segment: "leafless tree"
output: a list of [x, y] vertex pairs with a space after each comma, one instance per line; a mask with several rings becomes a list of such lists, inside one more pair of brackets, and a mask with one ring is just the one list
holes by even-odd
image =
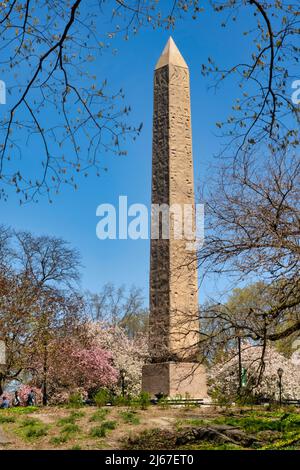
[[0, 273], [2, 273], [7, 267], [7, 262], [9, 257], [11, 253], [11, 251], [9, 247], [9, 244], [12, 234], [10, 229], [1, 225], [0, 226]]
[[16, 232], [16, 239], [17, 245], [15, 255], [15, 259], [18, 263], [20, 272], [25, 274], [25, 276], [31, 279], [32, 283], [38, 286], [66, 286], [70, 287], [74, 282], [78, 282], [80, 277], [79, 273], [80, 261], [80, 257], [79, 252], [75, 249], [70, 247], [68, 243], [62, 239], [48, 236], [35, 236], [28, 232]]
[[207, 205], [206, 232], [205, 246], [198, 253], [200, 269], [210, 273], [234, 275], [237, 282], [256, 279], [260, 281], [252, 295], [252, 302], [234, 310], [227, 305], [213, 305], [206, 309], [205, 316], [215, 327], [213, 336], [228, 334], [228, 339], [234, 338], [238, 331], [246, 338], [263, 342], [280, 340], [300, 331], [300, 280], [299, 276], [300, 258], [300, 164], [298, 156], [291, 156], [284, 153], [262, 164], [247, 161], [247, 164], [241, 164], [238, 172], [236, 167], [225, 168], [219, 180], [206, 196]]
[[47, 194], [51, 202], [51, 193], [58, 191], [62, 184], [69, 184], [76, 188], [75, 174], [82, 171], [86, 176], [93, 167], [98, 174], [106, 170], [101, 158], [103, 153], [109, 151], [122, 155], [126, 153], [122, 140], [128, 134], [136, 135], [137, 130], [130, 127], [125, 120], [131, 108], [122, 103], [124, 96], [122, 89], [113, 92], [109, 91], [106, 78], [95, 76], [91, 62], [107, 47], [107, 37], [100, 37], [98, 20], [106, 4], [105, 0], [70, 0], [62, 2], [58, 0], [10, 0], [0, 3], [0, 33], [1, 39], [0, 54], [1, 79], [5, 80], [8, 93], [7, 103], [0, 127], [0, 160], [1, 198], [7, 198], [7, 186], [13, 186], [20, 197], [20, 202], [35, 200], [42, 194]]
[[6, 365], [0, 375], [0, 390], [8, 380], [18, 379], [24, 371], [34, 372], [35, 356], [41, 356], [44, 362], [45, 378], [43, 385], [45, 403], [47, 392], [46, 378], [47, 370], [47, 350], [49, 342], [54, 335], [69, 334], [85, 321], [83, 297], [76, 291], [78, 277], [79, 261], [78, 253], [70, 248], [67, 243], [62, 240], [45, 236], [41, 237], [35, 237], [27, 232], [11, 233], [11, 237], [7, 240], [8, 230], [2, 230], [2, 238], [6, 243], [6, 250], [10, 252], [9, 260], [6, 264], [5, 269], [0, 272], [0, 332], [6, 346]]
[[[134, 334], [134, 328], [140, 328], [145, 329], [147, 322], [147, 314], [143, 306], [144, 300], [141, 289], [133, 286], [127, 291], [124, 285], [117, 287], [111, 283], [106, 283], [99, 293], [87, 293], [90, 316], [95, 321], [102, 321], [111, 323], [114, 325], [118, 324], [128, 330], [129, 334]], [[140, 316], [142, 325], [141, 326], [139, 320]]]
[[[137, 134], [142, 128], [133, 129], [125, 120], [131, 107], [117, 103], [124, 97], [122, 90], [112, 93], [107, 90], [107, 80], [94, 76], [90, 62], [107, 47], [106, 38], [99, 38], [99, 16], [114, 19], [109, 38], [121, 33], [126, 40], [146, 25], [155, 28], [174, 29], [177, 21], [183, 21], [187, 16], [200, 19], [204, 8], [200, 0], [116, 0], [109, 2], [102, 0], [45, 1], [39, 0], [10, 0], [0, 3], [1, 71], [9, 92], [8, 111], [1, 121], [0, 142], [0, 158], [1, 198], [7, 198], [7, 186], [13, 186], [20, 197], [20, 202], [37, 199], [40, 194], [46, 193], [51, 202], [51, 193], [58, 191], [63, 183], [76, 187], [76, 173], [83, 172], [86, 176], [93, 167], [99, 175], [106, 170], [101, 160], [101, 153], [111, 150], [121, 155], [125, 153], [121, 139], [129, 133]], [[292, 102], [291, 82], [297, 75], [299, 48], [297, 40], [299, 32], [298, 2], [283, 0], [279, 2], [255, 0], [210, 0], [213, 13], [220, 16], [220, 27], [225, 27], [239, 20], [244, 11], [253, 16], [256, 23], [251, 24], [251, 30], [245, 32], [253, 51], [243, 63], [217, 65], [213, 58], [208, 58], [208, 63], [202, 65], [202, 74], [213, 75], [216, 88], [228, 77], [236, 77], [241, 92], [226, 122], [216, 123], [226, 136], [224, 154], [235, 157], [250, 152], [256, 144], [271, 143], [274, 153], [283, 146], [297, 146], [299, 141], [299, 106]], [[28, 163], [34, 157], [34, 169]]]
[[201, 72], [212, 79], [211, 86], [218, 89], [224, 80], [233, 79], [233, 84], [240, 93], [234, 102], [227, 120], [216, 122], [217, 128], [222, 130], [222, 142], [224, 146], [221, 152], [222, 156], [244, 159], [246, 154], [252, 152], [254, 147], [267, 144], [271, 146], [273, 154], [284, 147], [298, 148], [299, 142], [300, 108], [292, 99], [293, 91], [291, 87], [293, 80], [299, 79], [298, 65], [300, 48], [298, 39], [300, 26], [298, 2], [290, 0], [275, 1], [259, 0], [211, 0], [204, 4], [198, 0], [176, 0], [160, 1], [120, 0], [115, 10], [115, 16], [117, 24], [115, 34], [122, 32], [129, 36], [147, 25], [154, 28], [175, 29], [178, 22], [191, 18], [200, 22], [203, 11], [210, 7], [216, 22], [220, 21], [220, 28], [233, 28], [235, 24], [242, 20], [242, 15], [247, 14], [249, 19], [249, 29], [245, 29], [242, 36], [246, 38], [251, 53], [245, 52], [242, 62], [238, 63], [217, 64], [213, 57], [208, 57], [207, 62], [202, 64]]

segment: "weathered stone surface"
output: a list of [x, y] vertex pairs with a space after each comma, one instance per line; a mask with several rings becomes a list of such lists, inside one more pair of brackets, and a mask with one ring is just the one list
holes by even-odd
[[207, 389], [205, 369], [203, 366], [198, 363], [172, 362], [161, 363], [147, 364], [143, 366], [142, 383], [142, 388], [151, 394], [152, 398], [161, 393], [166, 396], [173, 397], [180, 395], [183, 398], [207, 398]]
[[188, 68], [188, 67], [185, 61], [177, 47], [172, 37], [170, 37], [161, 56], [158, 61], [156, 65], [156, 70], [165, 66], [171, 64], [179, 66], [186, 68]]
[[[195, 252], [187, 250], [187, 238], [175, 239], [174, 234], [174, 220], [171, 216], [170, 225], [170, 239], [151, 239], [150, 281], [150, 353], [154, 363], [169, 360], [197, 361], [198, 352], [199, 327], [198, 318], [198, 288]], [[187, 66], [177, 65], [182, 63], [178, 58], [179, 51], [175, 54], [164, 51], [162, 58], [169, 57], [170, 62], [161, 61], [161, 66], [155, 70], [154, 87], [153, 152], [152, 175], [152, 204], [164, 204], [180, 206], [183, 214], [185, 204], [194, 209], [194, 191], [191, 122], [189, 72]], [[172, 41], [172, 51], [176, 47]]]
[[[172, 363], [194, 363], [186, 366], [186, 370], [190, 372], [199, 360], [198, 278], [195, 251], [187, 248], [188, 242], [195, 242], [194, 235], [184, 233], [184, 227], [178, 229], [178, 218], [171, 209], [175, 208], [182, 214], [181, 223], [187, 206], [191, 210], [192, 229], [195, 228], [195, 214], [192, 145], [189, 71], [185, 62], [172, 39], [170, 39], [156, 67], [154, 81], [153, 153], [152, 166], [152, 204], [160, 208], [165, 204], [171, 211], [167, 213], [168, 233], [162, 232], [165, 227], [163, 222], [165, 216], [161, 213], [159, 218], [152, 212], [152, 226], [150, 266], [150, 299], [149, 344], [151, 362], [162, 366], [158, 367], [145, 366], [143, 374], [143, 389], [153, 394], [161, 392], [171, 395], [188, 393], [192, 398], [207, 396], [205, 374], [202, 366], [201, 392], [199, 395], [199, 373], [196, 381], [181, 380], [181, 385], [174, 386], [172, 381], [178, 378]], [[169, 366], [162, 363], [170, 362]], [[163, 371], [159, 375], [158, 370]]]

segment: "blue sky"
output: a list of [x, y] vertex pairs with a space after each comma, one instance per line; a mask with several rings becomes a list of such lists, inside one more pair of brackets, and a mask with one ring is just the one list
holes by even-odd
[[[111, 90], [117, 90], [122, 87], [126, 95], [126, 103], [131, 106], [132, 112], [129, 118], [133, 125], [143, 122], [143, 132], [136, 142], [128, 140], [127, 147], [128, 155], [121, 157], [110, 155], [104, 157], [108, 172], [99, 178], [92, 175], [87, 178], [80, 178], [78, 192], [67, 187], [49, 204], [45, 198], [36, 203], [20, 206], [14, 194], [10, 194], [7, 202], [0, 201], [1, 223], [12, 226], [17, 229], [29, 230], [36, 234], [47, 234], [64, 238], [80, 251], [83, 265], [82, 274], [82, 287], [96, 292], [106, 282], [129, 285], [135, 284], [144, 290], [146, 304], [148, 297], [149, 260], [149, 241], [113, 240], [100, 241], [96, 237], [96, 209], [99, 204], [106, 203], [116, 204], [120, 195], [128, 195], [128, 204], [139, 203], [150, 204], [151, 179], [152, 113], [153, 91], [153, 73], [154, 67], [168, 39], [170, 32], [147, 28], [125, 42], [121, 35], [110, 41], [112, 48], [96, 58], [95, 67], [100, 81], [107, 78]], [[214, 89], [209, 88], [212, 83], [209, 78], [202, 78], [200, 71], [202, 62], [206, 62], [209, 56], [214, 58], [217, 62], [228, 66], [245, 59], [249, 52], [249, 38], [243, 36], [242, 32], [249, 27], [249, 19], [246, 13], [239, 23], [230, 22], [228, 28], [220, 28], [222, 18], [208, 9], [197, 21], [187, 20], [178, 23], [172, 35], [176, 43], [190, 68], [191, 82], [194, 163], [195, 181], [203, 184], [213, 177], [214, 155], [218, 153], [222, 142], [217, 135], [216, 121], [220, 121], [228, 115], [234, 100], [239, 93], [236, 83], [230, 82], [215, 93]], [[216, 289], [215, 285], [210, 279], [202, 287], [200, 294], [201, 302]], [[108, 19], [98, 18], [105, 31], [113, 29]], [[38, 149], [24, 149], [25, 153], [29, 151], [34, 153]], [[112, 54], [112, 49], [117, 49], [117, 54]], [[0, 113], [5, 111], [1, 105]], [[34, 164], [30, 158], [30, 164]]]

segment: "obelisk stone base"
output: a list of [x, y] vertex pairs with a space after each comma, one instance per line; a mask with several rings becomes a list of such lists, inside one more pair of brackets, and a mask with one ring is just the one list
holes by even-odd
[[182, 362], [178, 363], [172, 362], [166, 362], [164, 363], [159, 363], [147, 364], [143, 366], [142, 375], [142, 390], [149, 393], [153, 398], [157, 394], [162, 394], [170, 398], [173, 398], [180, 395], [183, 398], [204, 399], [208, 398], [207, 390], [206, 371], [204, 366], [199, 363], [192, 362], [186, 363]]

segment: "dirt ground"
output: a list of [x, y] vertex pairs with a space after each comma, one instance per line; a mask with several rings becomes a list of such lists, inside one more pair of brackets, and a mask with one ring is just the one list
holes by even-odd
[[[107, 413], [103, 421], [115, 421], [115, 429], [111, 429], [107, 432], [105, 437], [95, 437], [91, 434], [94, 427], [98, 426], [102, 423], [93, 421], [93, 417], [99, 410], [95, 407], [85, 407], [75, 411], [69, 408], [57, 407], [42, 408], [29, 413], [12, 413], [6, 412], [5, 416], [13, 416], [13, 422], [1, 422], [1, 414], [4, 416], [3, 412], [0, 413], [0, 425], [7, 441], [0, 445], [0, 449], [36, 450], [59, 449], [80, 449], [84, 450], [101, 449], [120, 449], [128, 438], [139, 434], [143, 431], [153, 429], [174, 429], [178, 423], [188, 420], [212, 419], [221, 415], [222, 411], [213, 407], [189, 408], [162, 408], [153, 406], [146, 410], [133, 410], [137, 422], [125, 422], [122, 414], [133, 411], [127, 408], [117, 407], [106, 407]], [[24, 436], [22, 432], [25, 424], [32, 420], [45, 428], [45, 435]], [[64, 427], [61, 420], [68, 419], [73, 412], [79, 416], [74, 420], [77, 429], [72, 431], [68, 433], [65, 441]]]

